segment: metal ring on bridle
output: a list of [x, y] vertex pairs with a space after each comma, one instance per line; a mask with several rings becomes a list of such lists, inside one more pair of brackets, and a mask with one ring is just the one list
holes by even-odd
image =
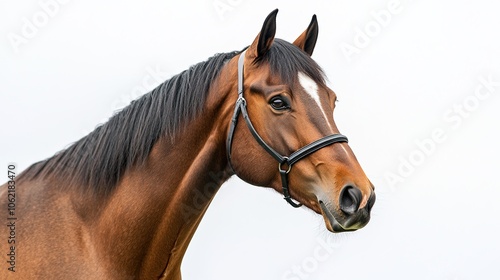
[[[281, 162], [279, 162], [278, 168], [280, 173], [283, 172], [285, 172], [285, 174], [288, 174], [291, 170], [292, 165], [289, 162], [289, 158], [285, 156], [284, 158], [283, 156], [283, 161]], [[287, 170], [282, 169], [283, 164], [286, 164], [288, 166]]]

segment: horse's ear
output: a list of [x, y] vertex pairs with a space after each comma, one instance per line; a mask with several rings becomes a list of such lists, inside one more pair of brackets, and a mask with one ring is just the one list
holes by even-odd
[[276, 17], [279, 9], [276, 9], [270, 13], [266, 18], [263, 25], [261, 30], [253, 42], [249, 47], [247, 52], [247, 56], [252, 59], [256, 59], [266, 54], [270, 48], [274, 40], [276, 29]]
[[311, 56], [314, 50], [316, 43], [318, 35], [319, 29], [317, 20], [316, 15], [313, 15], [312, 19], [307, 29], [292, 43], [304, 51]]

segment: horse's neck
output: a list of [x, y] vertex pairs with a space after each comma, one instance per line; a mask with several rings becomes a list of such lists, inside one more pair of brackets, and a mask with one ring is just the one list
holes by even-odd
[[[220, 186], [229, 176], [224, 146], [227, 126], [218, 122], [229, 121], [231, 110], [221, 108], [220, 103], [217, 109], [207, 109], [201, 117], [189, 125], [172, 146], [169, 139], [161, 139], [154, 147], [145, 164], [126, 172], [113, 194], [105, 204], [95, 227], [98, 242], [96, 251], [101, 251], [103, 256], [108, 256], [107, 262], [115, 269], [125, 269], [131, 275], [140, 275], [145, 276], [152, 272], [160, 275], [164, 269], [168, 279], [174, 279], [179, 271], [182, 258], [193, 235], [202, 217]], [[115, 256], [124, 256], [120, 260]]]

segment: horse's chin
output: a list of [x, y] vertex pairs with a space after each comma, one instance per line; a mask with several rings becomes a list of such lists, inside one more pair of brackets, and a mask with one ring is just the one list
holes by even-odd
[[353, 231], [357, 230], [357, 228], [345, 229], [338, 221], [333, 214], [321, 200], [320, 199], [319, 203], [321, 210], [321, 215], [323, 216], [326, 226], [327, 229], [331, 232], [336, 233], [349, 231]]

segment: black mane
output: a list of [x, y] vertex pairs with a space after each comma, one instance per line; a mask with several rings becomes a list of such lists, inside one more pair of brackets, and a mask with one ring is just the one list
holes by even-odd
[[203, 62], [197, 64], [166, 81], [116, 114], [89, 134], [49, 159], [37, 163], [29, 167], [23, 175], [29, 178], [33, 178], [57, 172], [65, 178], [93, 188], [98, 193], [111, 191], [126, 170], [135, 164], [144, 162], [156, 142], [163, 136], [174, 138], [179, 131], [202, 111], [211, 84], [215, 79], [224, 64], [240, 52], [231, 52], [216, 55]]
[[[134, 165], [143, 163], [146, 159], [157, 141], [162, 137], [169, 137], [173, 139], [182, 129], [186, 125], [203, 111], [203, 107], [211, 84], [217, 77], [222, 67], [227, 61], [240, 53], [236, 51], [216, 55], [203, 62], [197, 64], [166, 81], [125, 108], [111, 117], [109, 121], [99, 126], [89, 134], [49, 159], [33, 164], [22, 175], [30, 179], [55, 173], [62, 178], [68, 180], [68, 184], [74, 182], [87, 187], [96, 193], [110, 193], [125, 172]], [[321, 68], [305, 53], [293, 45], [277, 38], [268, 53], [256, 63], [268, 62], [273, 72], [278, 74], [285, 83], [294, 83], [298, 71], [304, 72], [317, 82], [324, 82], [324, 77]]]

